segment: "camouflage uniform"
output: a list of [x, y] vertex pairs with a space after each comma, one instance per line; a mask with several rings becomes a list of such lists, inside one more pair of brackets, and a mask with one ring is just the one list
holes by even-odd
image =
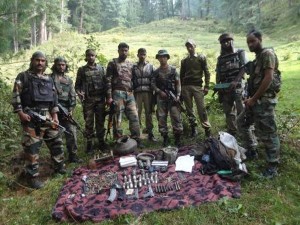
[[[17, 75], [14, 84], [12, 102], [13, 108], [15, 113], [22, 111], [26, 113], [26, 109], [30, 109], [51, 120], [52, 120], [51, 115], [58, 112], [57, 101], [53, 80], [45, 74], [39, 75], [33, 72], [30, 67], [30, 69]], [[28, 176], [29, 180], [39, 176], [39, 153], [43, 139], [50, 151], [52, 161], [54, 162], [54, 167], [56, 172], [65, 173], [64, 166], [64, 159], [63, 144], [61, 136], [58, 130], [44, 123], [35, 121], [31, 118], [30, 122], [22, 122], [23, 132], [23, 139], [22, 144], [25, 155], [25, 160], [26, 164], [25, 169], [26, 175]], [[33, 188], [40, 188], [41, 186], [32, 185]], [[32, 59], [34, 58], [35, 54], [40, 55], [40, 52], [35, 52]]]
[[[219, 99], [222, 104], [223, 110], [225, 114], [226, 118], [227, 129], [229, 133], [235, 135], [237, 131], [237, 116], [242, 112], [244, 108], [242, 96], [243, 90], [242, 84], [241, 80], [239, 80], [235, 89], [233, 90], [219, 90]], [[234, 50], [234, 52], [230, 54], [222, 54], [218, 57], [216, 69], [216, 83], [230, 83], [234, 81], [238, 75], [241, 69], [241, 67], [245, 65], [246, 61], [245, 55], [245, 51], [241, 49], [237, 49], [239, 50]]]
[[[58, 99], [58, 103], [63, 107], [70, 113], [73, 111], [76, 105], [76, 93], [74, 88], [72, 79], [67, 75], [64, 73], [56, 73], [55, 62], [52, 68], [53, 72], [51, 76], [54, 82], [55, 87], [57, 92]], [[77, 148], [78, 150], [77, 141], [76, 128], [61, 112], [57, 114], [61, 125], [66, 128], [67, 133], [65, 134], [66, 140], [66, 145], [69, 157], [69, 162], [74, 162], [78, 161], [77, 154]], [[64, 61], [63, 57], [62, 59], [61, 57], [62, 61]], [[58, 59], [59, 60], [61, 58], [57, 58], [56, 60]]]
[[123, 131], [121, 126], [122, 118], [124, 112], [129, 121], [129, 129], [131, 133], [131, 137], [139, 142], [140, 142], [140, 131], [139, 118], [138, 114], [135, 100], [132, 88], [132, 70], [133, 64], [126, 60], [122, 61], [118, 58], [114, 58], [113, 60], [109, 62], [107, 68], [108, 90], [108, 96], [111, 97], [116, 104], [116, 112], [114, 116], [113, 124], [113, 128], [114, 138], [117, 139], [123, 135]]
[[[271, 163], [278, 163], [280, 156], [280, 142], [279, 138], [277, 134], [277, 128], [275, 120], [275, 112], [274, 110], [277, 103], [276, 92], [271, 88], [272, 84], [270, 86], [260, 99], [256, 102], [252, 108], [251, 108], [255, 125], [255, 133], [261, 142], [262, 141], [265, 147], [267, 156], [267, 161]], [[269, 49], [263, 49], [260, 53], [256, 55], [254, 71], [250, 75], [249, 82], [248, 80], [250, 98], [252, 97], [258, 89], [261, 84], [264, 74], [264, 70], [269, 68], [274, 70], [274, 74], [279, 73], [278, 66], [278, 60], [273, 50]]]
[[105, 130], [104, 126], [105, 122], [105, 100], [107, 88], [107, 82], [104, 67], [98, 64], [94, 64], [94, 66], [90, 66], [88, 65], [83, 66], [78, 69], [75, 85], [75, 91], [78, 93], [84, 93], [84, 99], [82, 99], [84, 119], [85, 121], [85, 132], [87, 140], [87, 148], [85, 152], [90, 153], [94, 150], [91, 149], [92, 145], [92, 141], [94, 136], [94, 126], [96, 131], [96, 137], [98, 138], [100, 151], [108, 147], [104, 141]]
[[134, 94], [137, 105], [139, 118], [141, 119], [141, 115], [143, 107], [144, 106], [146, 125], [146, 126], [147, 131], [149, 139], [153, 137], [153, 128], [152, 115], [152, 111], [153, 97], [154, 99], [153, 92], [151, 86], [151, 81], [153, 77], [153, 73], [154, 69], [152, 64], [146, 62], [142, 64], [138, 63], [136, 63], [133, 67], [133, 82]]
[[173, 131], [175, 138], [176, 145], [180, 145], [180, 137], [183, 131], [183, 127], [182, 122], [181, 113], [176, 103], [172, 99], [168, 98], [164, 99], [160, 96], [159, 92], [166, 92], [166, 88], [173, 91], [175, 96], [180, 96], [181, 92], [181, 88], [179, 75], [176, 71], [176, 68], [169, 65], [167, 69], [163, 69], [160, 67], [154, 71], [154, 78], [152, 81], [152, 85], [153, 89], [157, 94], [157, 110], [159, 131], [164, 138], [164, 146], [166, 146], [168, 141], [168, 129], [167, 122], [168, 112], [170, 115]]
[[[208, 69], [207, 64], [206, 58], [204, 55], [195, 53], [194, 55], [189, 54], [188, 56], [181, 61], [180, 77], [182, 88], [182, 95], [186, 108], [189, 119], [192, 131], [191, 137], [196, 135], [196, 125], [197, 127], [196, 119], [193, 108], [193, 98], [196, 104], [199, 117], [201, 122], [201, 126], [205, 129], [206, 136], [210, 136], [210, 128], [211, 126], [208, 119], [207, 112], [205, 108], [204, 98], [204, 94], [203, 90], [207, 89], [208, 91], [210, 79], [210, 73]], [[196, 47], [195, 42], [190, 39], [186, 42], [186, 46], [191, 45]], [[205, 80], [204, 89], [203, 88], [203, 73], [205, 76]]]

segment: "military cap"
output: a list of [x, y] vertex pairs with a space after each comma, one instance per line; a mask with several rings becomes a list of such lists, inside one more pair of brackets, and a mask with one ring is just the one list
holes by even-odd
[[46, 60], [46, 55], [41, 51], [37, 51], [35, 52], [34, 52], [31, 58], [31, 60], [32, 60], [39, 57], [41, 58], [45, 58]]
[[170, 55], [168, 54], [167, 50], [163, 49], [161, 51], [160, 49], [156, 55], [156, 59], [158, 59], [159, 56], [167, 56], [168, 59], [170, 59]]
[[218, 39], [221, 44], [224, 40], [234, 40], [233, 35], [229, 33], [223, 33], [223, 35], [222, 33]]
[[59, 56], [54, 59], [54, 63], [63, 62], [67, 63], [67, 61], [64, 57], [60, 56]]
[[96, 53], [94, 49], [87, 49], [85, 53], [85, 55], [90, 55], [88, 54], [96, 55]]
[[188, 39], [185, 44], [186, 47], [188, 44], [189, 44], [195, 47], [196, 47], [196, 44], [194, 40], [192, 39]]

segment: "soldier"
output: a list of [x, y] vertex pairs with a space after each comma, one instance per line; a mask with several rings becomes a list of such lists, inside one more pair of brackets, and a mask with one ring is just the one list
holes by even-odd
[[[223, 111], [226, 117], [227, 130], [229, 134], [236, 135], [238, 130], [243, 122], [239, 122], [236, 118], [244, 119], [245, 115], [240, 113], [244, 112], [243, 95], [243, 90], [242, 79], [245, 73], [244, 65], [247, 63], [245, 52], [243, 49], [235, 49], [233, 45], [233, 36], [228, 33], [223, 33], [218, 39], [221, 45], [221, 53], [217, 60], [216, 73], [216, 84], [226, 83], [230, 84], [228, 88], [218, 92], [219, 96], [219, 101], [222, 103]], [[257, 156], [256, 151], [256, 147], [257, 143], [250, 127], [251, 123], [248, 119], [247, 124], [247, 129], [243, 128], [239, 134], [243, 142], [244, 147], [248, 150], [247, 153], [247, 158], [254, 158]]]
[[140, 130], [139, 119], [135, 99], [133, 94], [132, 79], [132, 72], [133, 64], [127, 60], [129, 48], [128, 44], [122, 42], [118, 46], [118, 51], [119, 57], [114, 59], [108, 63], [107, 69], [108, 91], [108, 97], [107, 104], [111, 104], [113, 100], [116, 105], [116, 111], [113, 122], [113, 132], [115, 140], [122, 137], [123, 133], [121, 125], [122, 120], [122, 116], [124, 112], [129, 121], [129, 128], [131, 133], [131, 137], [136, 140], [139, 148], [142, 148], [143, 146], [140, 140]]
[[[71, 116], [76, 105], [76, 94], [74, 88], [72, 79], [67, 75], [68, 69], [67, 61], [62, 57], [57, 57], [54, 61], [52, 68], [51, 68], [53, 72], [51, 76], [54, 82], [58, 98], [58, 103], [67, 110]], [[65, 136], [66, 138], [66, 144], [68, 155], [68, 161], [71, 163], [79, 163], [84, 162], [78, 158], [77, 153], [77, 148], [78, 150], [77, 144], [76, 127], [60, 112], [58, 114], [58, 118], [62, 126], [65, 127], [68, 132]]]
[[153, 97], [153, 91], [151, 87], [151, 81], [153, 77], [153, 73], [154, 69], [153, 65], [146, 61], [146, 55], [147, 53], [145, 48], [139, 48], [137, 56], [139, 60], [133, 67], [133, 85], [134, 95], [137, 105], [139, 118], [141, 119], [141, 113], [144, 106], [146, 128], [148, 136], [148, 140], [155, 141], [156, 140], [153, 134], [152, 111]]
[[253, 30], [247, 34], [247, 43], [250, 51], [255, 53], [256, 57], [254, 63], [254, 67], [252, 71], [250, 71], [250, 77], [248, 81], [249, 93], [249, 98], [244, 101], [246, 108], [251, 109], [252, 110], [256, 134], [263, 143], [265, 148], [267, 157], [266, 159], [268, 164], [263, 174], [266, 178], [271, 178], [277, 175], [277, 168], [280, 157], [280, 141], [277, 132], [277, 128], [275, 120], [275, 114], [274, 110], [277, 103], [276, 93], [280, 90], [278, 88], [280, 85], [280, 72], [278, 69], [278, 60], [273, 50], [267, 48], [263, 48], [262, 43], [262, 35], [259, 31]]
[[218, 92], [219, 96], [219, 100], [222, 104], [224, 115], [225, 113], [226, 118], [227, 132], [233, 135], [236, 135], [237, 129], [237, 116], [242, 112], [244, 107], [243, 105], [242, 94], [243, 90], [242, 83], [242, 78], [244, 74], [244, 70], [243, 66], [245, 65], [246, 61], [245, 51], [242, 49], [235, 49], [233, 45], [233, 36], [228, 33], [223, 33], [218, 39], [221, 45], [221, 51], [220, 55], [217, 60], [216, 73], [216, 84], [223, 83], [230, 83], [230, 87], [224, 90], [221, 90]]
[[[196, 46], [194, 40], [188, 39], [185, 44], [189, 55], [181, 61], [180, 77], [182, 88], [182, 94], [183, 100], [185, 104], [191, 128], [191, 137], [195, 137], [197, 133], [196, 126], [197, 126], [196, 119], [193, 109], [193, 98], [196, 104], [199, 117], [201, 122], [201, 126], [204, 128], [206, 137], [210, 137], [210, 130], [211, 126], [208, 119], [207, 113], [205, 108], [204, 97], [208, 92], [209, 88], [210, 76], [210, 72], [208, 71], [206, 57], [201, 54], [197, 54], [195, 50]], [[205, 75], [204, 86], [203, 83], [203, 73]]]
[[[43, 187], [43, 183], [38, 179], [39, 173], [39, 152], [43, 139], [50, 151], [52, 162], [53, 160], [55, 172], [62, 174], [66, 173], [64, 166], [64, 160], [63, 143], [59, 131], [51, 125], [59, 123], [57, 113], [59, 111], [57, 105], [57, 98], [53, 81], [51, 78], [44, 73], [47, 66], [47, 62], [45, 54], [39, 51], [37, 51], [32, 55], [29, 69], [17, 75], [14, 85], [13, 92], [12, 103], [15, 113], [17, 113], [21, 122], [23, 129], [23, 139], [22, 144], [25, 156], [25, 160], [26, 164], [25, 169], [26, 180], [31, 188], [38, 189]], [[37, 113], [53, 123], [47, 123], [35, 118], [30, 112]]]
[[94, 128], [95, 126], [97, 140], [98, 138], [99, 149], [103, 151], [107, 150], [109, 147], [104, 140], [105, 130], [104, 126], [105, 120], [105, 100], [107, 89], [107, 82], [105, 74], [105, 70], [103, 66], [99, 64], [95, 63], [96, 55], [95, 50], [91, 49], [87, 49], [85, 53], [86, 59], [85, 57], [86, 65], [79, 68], [77, 74], [75, 85], [75, 91], [79, 96], [82, 102], [83, 106], [83, 111], [85, 123], [85, 131], [87, 140], [86, 153], [93, 154], [94, 151], [93, 146]]
[[178, 103], [180, 102], [181, 87], [179, 75], [176, 71], [176, 68], [168, 64], [168, 60], [170, 59], [170, 55], [168, 54], [167, 50], [159, 50], [156, 55], [156, 59], [160, 62], [160, 67], [154, 71], [154, 78], [152, 81], [152, 86], [157, 95], [157, 110], [159, 126], [159, 131], [163, 138], [163, 147], [168, 146], [169, 142], [168, 134], [167, 117], [169, 112], [170, 114], [171, 121], [175, 140], [175, 145], [181, 146], [181, 136], [183, 131], [183, 127], [181, 117], [181, 113], [178, 107]]

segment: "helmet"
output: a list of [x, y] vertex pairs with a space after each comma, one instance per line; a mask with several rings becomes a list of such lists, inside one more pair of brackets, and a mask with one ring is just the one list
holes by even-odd
[[170, 59], [170, 55], [168, 54], [167, 50], [163, 49], [161, 51], [160, 49], [156, 55], [156, 59], [158, 59], [159, 56], [167, 56], [168, 59]]

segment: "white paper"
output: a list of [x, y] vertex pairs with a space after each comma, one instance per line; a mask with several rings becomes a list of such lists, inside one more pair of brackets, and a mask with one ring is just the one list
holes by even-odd
[[192, 168], [194, 165], [194, 156], [186, 155], [184, 156], [182, 156], [178, 157], [175, 163], [176, 164], [175, 171], [179, 171], [190, 172], [190, 173], [192, 172]]

